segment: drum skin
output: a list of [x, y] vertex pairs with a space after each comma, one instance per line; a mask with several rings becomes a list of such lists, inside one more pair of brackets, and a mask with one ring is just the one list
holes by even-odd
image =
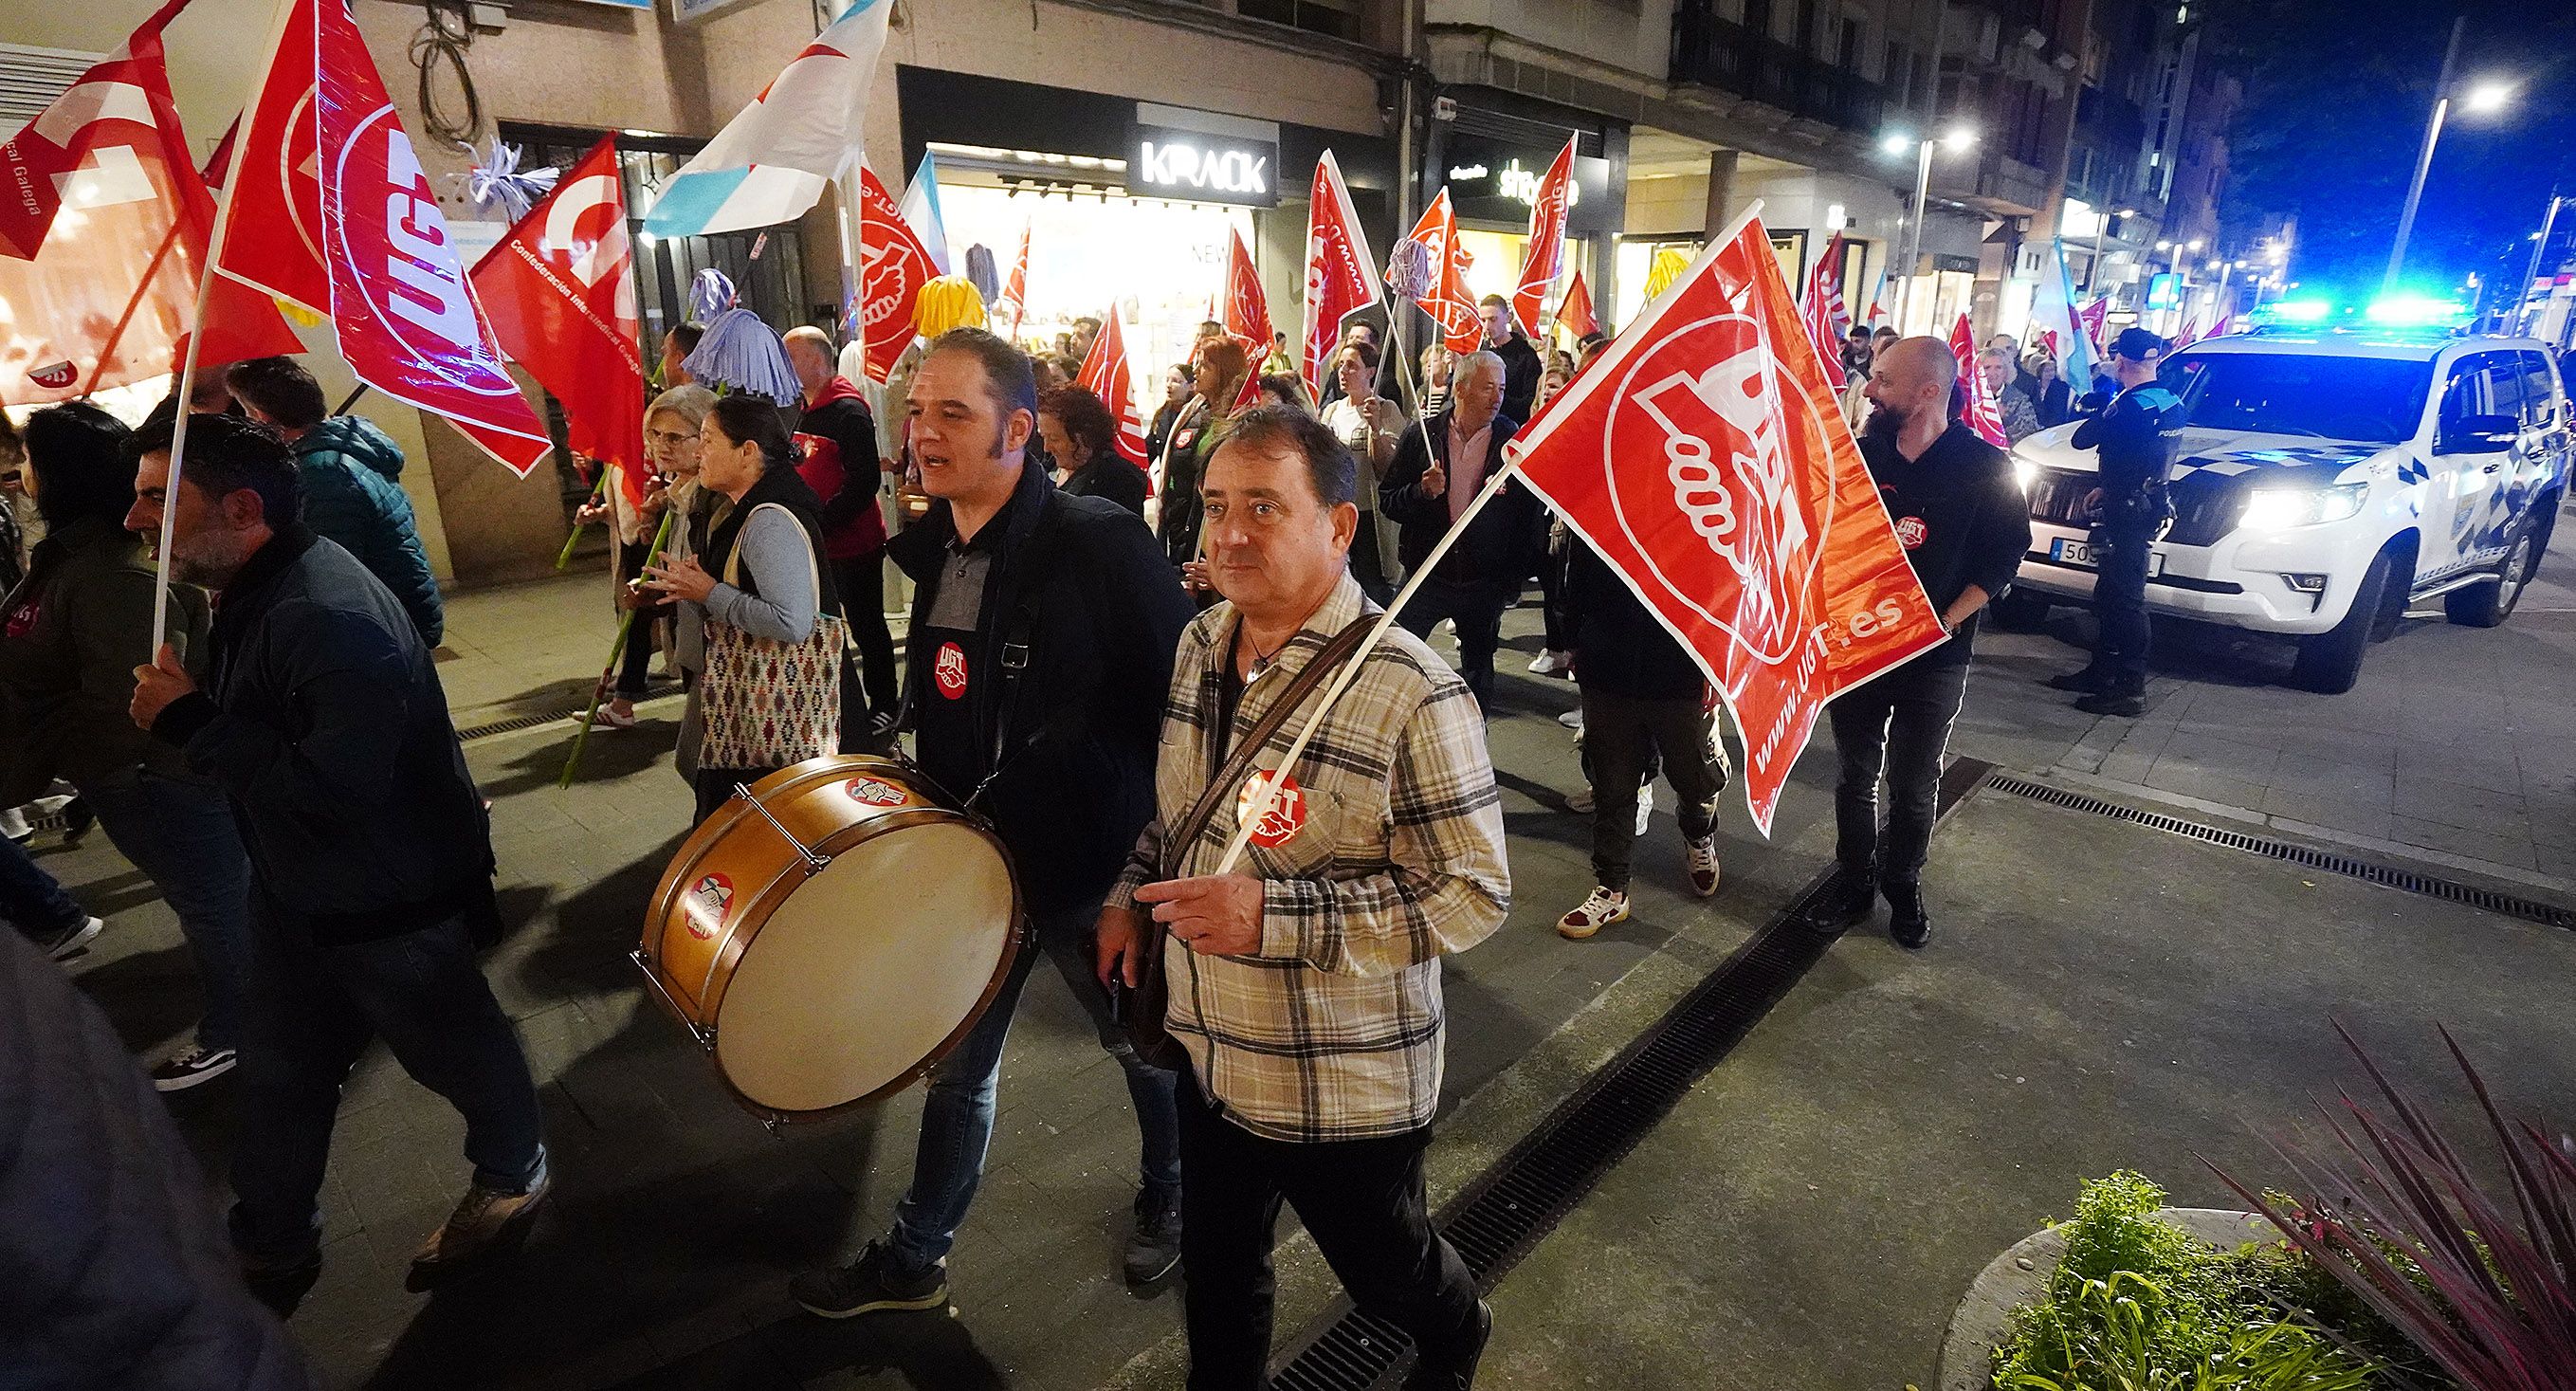
[[927, 1072], [972, 1026], [998, 990], [1020, 949], [1019, 900], [1006, 851], [984, 822], [945, 805], [925, 778], [905, 763], [862, 755], [832, 755], [772, 773], [752, 786], [752, 793], [789, 833], [828, 862], [816, 868], [760, 812], [737, 797], [716, 811], [682, 844], [648, 908], [638, 960], [666, 1007], [708, 1045], [720, 1078], [746, 1108], [771, 1123], [816, 1117], [882, 1098]]

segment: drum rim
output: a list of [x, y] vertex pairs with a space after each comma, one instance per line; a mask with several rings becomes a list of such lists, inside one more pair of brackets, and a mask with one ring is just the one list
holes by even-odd
[[[829, 859], [879, 835], [917, 825], [954, 821], [983, 838], [1001, 856], [1011, 909], [996, 967], [965, 1018], [920, 1060], [866, 1095], [819, 1109], [788, 1111], [755, 1102], [735, 1083], [717, 1049], [722, 1001], [742, 956], [779, 906], [818, 871], [798, 857], [766, 884], [728, 928], [727, 939], [715, 952], [709, 978], [722, 973], [725, 987], [695, 1006], [707, 1020], [703, 1025], [682, 1014], [679, 1021], [697, 1035], [722, 1086], [744, 1110], [771, 1126], [822, 1119], [875, 1103], [906, 1088], [937, 1067], [983, 1019], [1028, 945], [1029, 922], [1013, 855], [986, 818], [969, 809], [952, 807], [934, 797], [925, 805], [883, 813], [842, 828], [810, 848]], [[748, 786], [756, 797], [787, 790], [802, 776], [828, 781], [861, 760], [903, 768], [923, 793], [938, 793], [938, 786], [909, 761], [877, 755], [834, 754], [775, 770]], [[759, 816], [736, 797], [724, 805], [734, 815], [719, 828], [714, 816], [694, 831], [673, 858], [675, 864], [689, 857], [703, 834], [717, 839], [745, 816]], [[669, 1009], [679, 1004], [656, 956], [645, 959], [637, 959], [651, 990]], [[682, 877], [665, 870], [665, 886], [655, 895], [652, 922], [667, 933], [670, 908]]]

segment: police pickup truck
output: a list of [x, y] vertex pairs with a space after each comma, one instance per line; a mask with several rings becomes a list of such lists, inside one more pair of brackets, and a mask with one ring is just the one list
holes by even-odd
[[[2154, 546], [2147, 592], [2151, 610], [2295, 639], [2294, 685], [2331, 694], [2352, 688], [2371, 642], [2392, 634], [2409, 605], [2440, 599], [2451, 622], [2494, 627], [2511, 613], [2545, 553], [2568, 483], [2572, 451], [2570, 405], [2548, 346], [2539, 340], [2340, 329], [2264, 330], [2201, 342], [2167, 360], [2161, 377], [2186, 403], [2186, 427], [2168, 485], [2176, 519]], [[2034, 540], [1997, 620], [2035, 628], [2051, 604], [2089, 599], [2094, 579], [2086, 502], [2095, 480], [2094, 452], [2071, 447], [2072, 422], [2032, 435], [2012, 451], [2031, 510]]]

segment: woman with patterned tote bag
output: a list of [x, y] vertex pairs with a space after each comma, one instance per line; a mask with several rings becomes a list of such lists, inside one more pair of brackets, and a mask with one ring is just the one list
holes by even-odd
[[648, 568], [649, 584], [681, 601], [681, 623], [700, 629], [706, 668], [689, 696], [681, 737], [683, 765], [693, 767], [698, 821], [765, 774], [839, 749], [842, 667], [848, 659], [849, 634], [822, 555], [819, 500], [797, 474], [790, 439], [774, 406], [754, 396], [730, 396], [717, 401], [704, 424], [699, 485], [716, 499], [714, 519], [696, 555]]

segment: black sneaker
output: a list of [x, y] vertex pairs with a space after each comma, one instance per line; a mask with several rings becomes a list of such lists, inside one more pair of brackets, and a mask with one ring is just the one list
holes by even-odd
[[1802, 923], [1812, 931], [1830, 934], [1841, 932], [1866, 920], [1875, 907], [1875, 888], [1869, 876], [1841, 867], [1802, 914]]
[[322, 1262], [319, 1244], [288, 1252], [263, 1255], [241, 1252], [237, 1254], [241, 1277], [256, 1300], [282, 1320], [290, 1316], [318, 1279]]
[[1425, 1349], [1402, 1385], [1402, 1391], [1469, 1391], [1482, 1353], [1490, 1339], [1493, 1321], [1490, 1306], [1480, 1298], [1475, 1305], [1475, 1318], [1470, 1339], [1459, 1348], [1435, 1352]]
[[1135, 1203], [1136, 1221], [1123, 1257], [1124, 1277], [1130, 1285], [1147, 1285], [1168, 1275], [1181, 1261], [1182, 1218], [1179, 1192], [1158, 1193], [1151, 1185], [1141, 1188]]
[[2107, 676], [2093, 668], [2088, 667], [2074, 672], [2062, 673], [2046, 678], [2045, 684], [2054, 689], [2071, 693], [2092, 694], [2101, 692], [2109, 682]]
[[1931, 933], [1931, 925], [1918, 883], [1902, 884], [1890, 883], [1884, 886], [1884, 894], [1891, 907], [1890, 936], [1897, 944], [1910, 950], [1919, 949], [1925, 946]]
[[95, 824], [95, 813], [88, 808], [82, 798], [75, 796], [62, 807], [61, 812], [65, 825], [62, 842], [67, 845], [77, 845]]
[[850, 1265], [799, 1274], [790, 1279], [789, 1294], [800, 1307], [819, 1317], [841, 1319], [872, 1312], [935, 1309], [946, 1302], [945, 1261], [916, 1276], [898, 1272], [884, 1243], [872, 1241]]
[[149, 1070], [155, 1090], [166, 1093], [186, 1090], [221, 1076], [233, 1069], [237, 1061], [236, 1051], [231, 1048], [208, 1048], [200, 1044], [194, 1044]]
[[58, 930], [33, 939], [35, 945], [53, 960], [60, 961], [83, 952], [90, 941], [97, 937], [105, 925], [102, 919], [85, 915], [80, 921]]
[[2093, 715], [2135, 718], [2143, 715], [2147, 707], [2141, 694], [2118, 694], [2103, 692], [2086, 696], [2074, 702], [2074, 709]]

